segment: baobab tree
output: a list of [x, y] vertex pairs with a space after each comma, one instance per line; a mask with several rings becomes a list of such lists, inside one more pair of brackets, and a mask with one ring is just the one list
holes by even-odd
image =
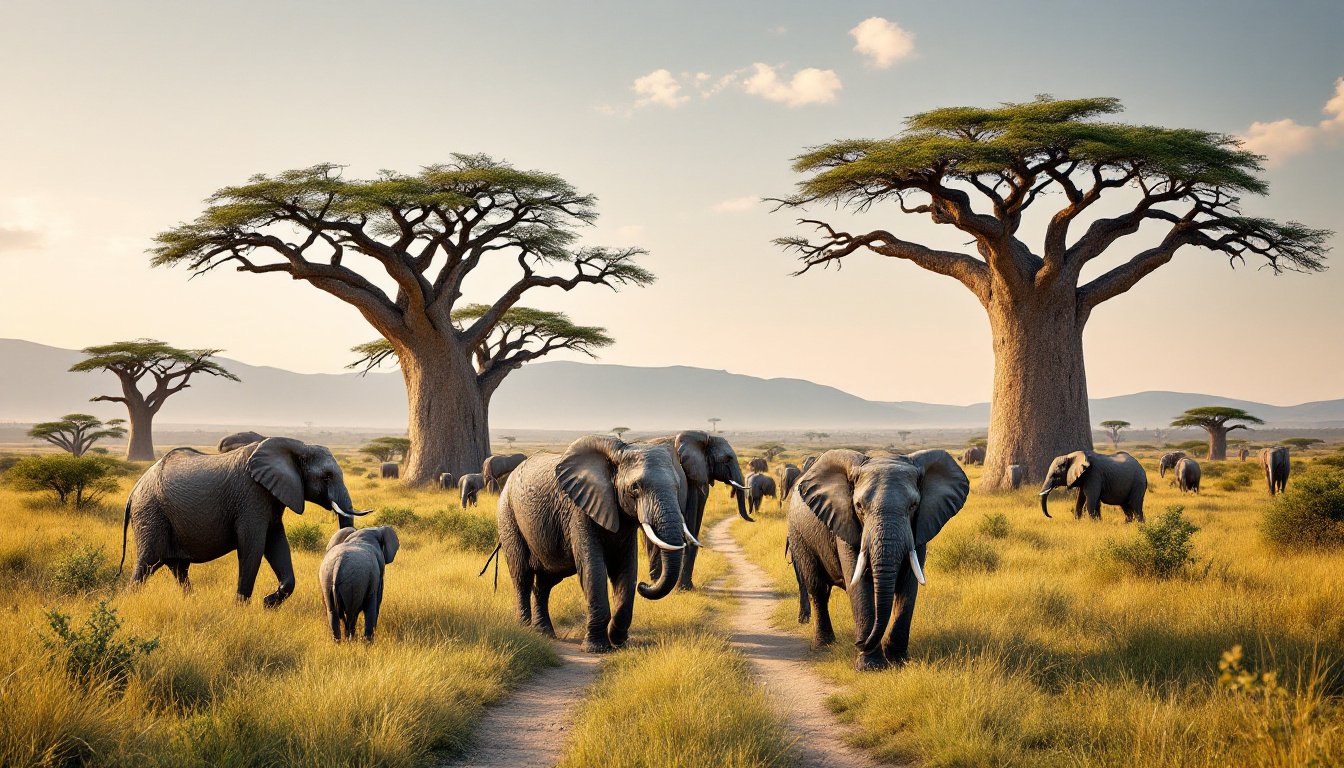
[[[795, 159], [794, 170], [807, 174], [795, 195], [778, 201], [782, 210], [835, 205], [864, 213], [879, 203], [894, 202], [902, 213], [928, 215], [933, 222], [954, 228], [975, 244], [972, 253], [938, 248], [907, 240], [887, 228], [850, 234], [842, 225], [812, 218], [798, 219], [819, 234], [813, 238], [793, 236], [775, 241], [802, 258], [799, 275], [865, 250], [957, 279], [979, 300], [989, 316], [995, 361], [989, 449], [981, 487], [990, 491], [1009, 487], [1008, 466], [1026, 466], [1029, 480], [1041, 478], [1052, 457], [1092, 446], [1082, 339], [1087, 320], [1098, 305], [1128, 291], [1186, 247], [1218, 252], [1233, 265], [1258, 256], [1273, 272], [1322, 270], [1330, 232], [1241, 214], [1240, 195], [1267, 193], [1267, 183], [1258, 177], [1263, 158], [1243, 149], [1234, 137], [1204, 131], [1129, 125], [1094, 120], [1122, 109], [1113, 98], [1059, 100], [1043, 96], [1032, 102], [989, 108], [942, 108], [912, 116], [901, 134], [891, 139], [840, 141], [809, 150]], [[1029, 207], [1049, 199], [1048, 192], [1062, 192], [1063, 204], [1051, 213], [1035, 250], [1018, 236]], [[1155, 236], [1126, 259], [1084, 282], [1084, 269], [1141, 229]]]
[[613, 427], [610, 431], [614, 434], [619, 438], [623, 438], [623, 436], [626, 432], [631, 431], [629, 427], [620, 426], [616, 427]]
[[1131, 426], [1129, 422], [1122, 420], [1108, 420], [1100, 423], [1100, 427], [1104, 429], [1112, 443], [1114, 450], [1118, 450], [1118, 445], [1123, 430]]
[[[1217, 406], [1190, 408], [1170, 423], [1172, 427], [1198, 427], [1206, 430], [1208, 434], [1208, 459], [1219, 461], [1226, 460], [1227, 433], [1237, 429], [1248, 429], [1248, 424], [1263, 424], [1263, 421], [1242, 409]], [[1229, 422], [1245, 422], [1230, 425]]]
[[121, 426], [126, 421], [121, 419], [111, 419], [105, 423], [93, 415], [85, 414], [67, 414], [57, 421], [37, 423], [26, 433], [30, 438], [44, 440], [70, 453], [75, 457], [81, 457], [99, 440], [107, 438], [118, 438], [126, 436], [126, 429]]
[[723, 419], [716, 417], [712, 417], [707, 420], [711, 425], [712, 431], [716, 433], [718, 432], [718, 425]]
[[[184, 265], [198, 274], [229, 264], [246, 273], [288, 275], [350, 304], [372, 325], [399, 360], [408, 395], [408, 434], [413, 446], [403, 476], [414, 484], [436, 479], [443, 470], [459, 474], [477, 471], [489, 452], [488, 399], [509, 368], [545, 353], [516, 351], [490, 357], [488, 340], [527, 292], [551, 287], [567, 291], [583, 285], [648, 285], [655, 277], [635, 261], [646, 252], [638, 248], [578, 247], [576, 228], [596, 221], [596, 200], [554, 174], [520, 170], [485, 156], [456, 154], [447, 164], [429, 166], [414, 174], [384, 172], [369, 180], [346, 179], [337, 165], [324, 164], [271, 176], [255, 175], [245, 185], [223, 188], [208, 199], [206, 210], [195, 220], [159, 234], [152, 252], [154, 265]], [[454, 320], [471, 275], [483, 267], [490, 269], [492, 283], [503, 276], [494, 266], [515, 271], [496, 299], [460, 327]], [[477, 367], [483, 353], [492, 362], [485, 371]]]
[[[152, 432], [153, 419], [169, 397], [190, 386], [190, 380], [197, 374], [215, 376], [234, 381], [240, 380], [211, 358], [223, 350], [216, 349], [179, 349], [154, 339], [139, 339], [84, 348], [81, 352], [89, 357], [68, 369], [73, 372], [107, 370], [118, 377], [122, 391], [122, 396], [103, 395], [92, 398], [93, 402], [103, 401], [124, 403], [128, 411], [130, 430], [126, 459], [136, 461], [153, 461], [155, 456]], [[140, 390], [140, 382], [151, 378], [155, 384], [147, 393]]]

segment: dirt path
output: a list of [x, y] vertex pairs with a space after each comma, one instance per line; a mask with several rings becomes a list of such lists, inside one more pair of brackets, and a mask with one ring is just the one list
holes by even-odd
[[513, 768], [551, 768], [558, 760], [574, 716], [574, 708], [582, 699], [586, 688], [592, 684], [599, 665], [600, 656], [583, 653], [578, 642], [555, 642], [555, 649], [563, 662], [561, 666], [543, 671], [508, 696], [504, 703], [489, 710], [474, 733], [474, 746], [463, 755], [438, 764], [438, 768], [492, 768], [506, 766]]
[[862, 751], [849, 746], [841, 740], [846, 730], [826, 707], [825, 700], [835, 689], [805, 666], [807, 641], [773, 627], [770, 620], [780, 596], [772, 589], [770, 577], [760, 568], [749, 561], [730, 534], [730, 527], [734, 518], [730, 517], [713, 527], [706, 543], [727, 556], [736, 584], [729, 592], [738, 600], [739, 608], [733, 619], [734, 645], [750, 659], [755, 673], [786, 713], [789, 727], [797, 738], [796, 745], [804, 768], [868, 768], [880, 765]]

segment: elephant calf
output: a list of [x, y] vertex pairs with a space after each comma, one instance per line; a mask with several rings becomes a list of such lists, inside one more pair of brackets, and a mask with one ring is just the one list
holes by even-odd
[[460, 505], [463, 509], [477, 504], [479, 493], [484, 489], [486, 484], [484, 476], [479, 473], [464, 474], [459, 480]]
[[393, 562], [399, 547], [399, 541], [394, 529], [386, 526], [364, 529], [344, 528], [337, 531], [330, 540], [319, 571], [319, 582], [334, 639], [341, 640], [344, 625], [344, 639], [354, 639], [359, 614], [364, 614], [364, 640], [373, 640], [383, 595], [385, 565]]

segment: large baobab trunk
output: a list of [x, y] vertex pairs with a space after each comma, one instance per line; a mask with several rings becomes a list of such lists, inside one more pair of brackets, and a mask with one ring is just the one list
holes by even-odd
[[441, 472], [450, 472], [457, 476], [480, 471], [480, 467], [489, 454], [488, 416], [477, 380], [477, 375], [468, 358], [451, 345], [439, 342], [407, 349], [398, 354], [408, 394], [408, 436], [413, 447], [401, 477], [408, 483], [419, 484], [437, 480]]
[[126, 459], [130, 461], [154, 461], [155, 455], [152, 433], [152, 423], [155, 413], [147, 405], [128, 400], [129, 438]]
[[1211, 461], [1222, 461], [1226, 460], [1227, 441], [1227, 434], [1228, 430], [1225, 427], [1217, 426], [1207, 428], [1209, 436], [1209, 450], [1208, 459]]
[[1019, 464], [1027, 470], [1023, 483], [1041, 481], [1053, 457], [1079, 450], [1089, 450], [1093, 448], [1081, 333], [1087, 318], [1079, 315], [1073, 302], [1042, 296], [1038, 298], [992, 300], [988, 309], [995, 357], [994, 385], [985, 466], [981, 482], [983, 492], [1011, 489], [1010, 465]]

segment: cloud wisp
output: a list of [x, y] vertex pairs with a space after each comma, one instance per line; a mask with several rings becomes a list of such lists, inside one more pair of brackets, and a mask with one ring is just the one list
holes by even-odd
[[761, 63], [755, 63], [752, 68], [753, 73], [743, 81], [742, 86], [747, 93], [760, 96], [768, 100], [784, 103], [791, 107], [834, 102], [837, 92], [843, 88], [840, 78], [834, 71], [809, 68], [800, 70], [788, 81], [781, 79], [778, 72], [782, 67], [774, 67]]
[[885, 69], [900, 61], [914, 56], [915, 50], [914, 35], [893, 22], [880, 17], [872, 17], [865, 20], [850, 31], [850, 35], [855, 38], [856, 44], [853, 50], [867, 58], [866, 66], [875, 69]]
[[1335, 81], [1333, 95], [1321, 110], [1329, 116], [1315, 125], [1304, 125], [1288, 118], [1266, 123], [1254, 122], [1242, 137], [1246, 149], [1267, 156], [1267, 165], [1276, 165], [1293, 156], [1308, 152], [1321, 145], [1337, 141], [1344, 136], [1344, 77]]
[[659, 69], [634, 81], [633, 90], [638, 94], [634, 105], [637, 108], [642, 106], [657, 105], [673, 108], [689, 100], [689, 96], [682, 94], [682, 87], [673, 74], [666, 69]]
[[758, 62], [751, 66], [716, 77], [704, 72], [674, 74], [666, 69], [659, 69], [636, 79], [631, 87], [637, 96], [632, 106], [625, 109], [603, 106], [599, 108], [603, 113], [631, 115], [635, 109], [651, 107], [676, 108], [691, 100], [691, 93], [697, 93], [705, 100], [731, 88], [792, 107], [833, 102], [843, 86], [840, 77], [831, 69], [805, 68], [797, 71], [789, 78], [782, 65], [773, 66]]
[[726, 200], [714, 205], [713, 210], [718, 213], [737, 213], [749, 211], [754, 208], [761, 202], [760, 198], [754, 195], [749, 195], [741, 197]]

